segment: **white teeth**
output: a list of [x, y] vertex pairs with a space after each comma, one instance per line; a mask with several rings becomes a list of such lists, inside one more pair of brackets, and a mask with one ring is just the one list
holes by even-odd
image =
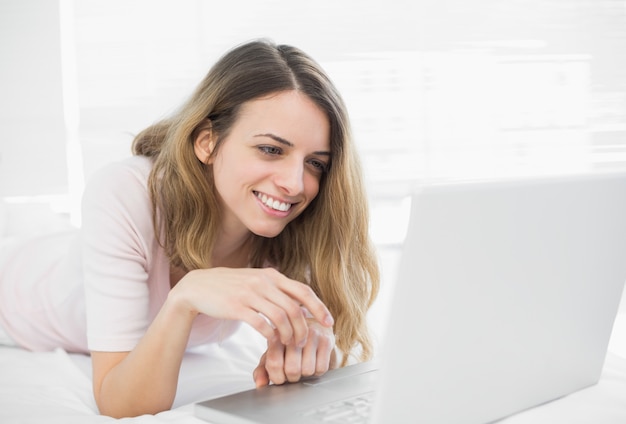
[[291, 203], [279, 202], [279, 201], [260, 193], [256, 193], [256, 196], [267, 206], [273, 209], [285, 212], [289, 210], [292, 205]]

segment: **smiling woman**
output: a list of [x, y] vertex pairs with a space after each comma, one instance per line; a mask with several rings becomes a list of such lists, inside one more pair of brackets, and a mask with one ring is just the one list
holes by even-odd
[[[378, 293], [379, 275], [376, 257], [368, 233], [368, 210], [359, 161], [351, 139], [349, 122], [342, 98], [319, 65], [299, 49], [260, 40], [240, 45], [221, 57], [178, 113], [143, 130], [133, 141], [133, 157], [112, 164], [95, 173], [84, 190], [81, 234], [63, 241], [77, 250], [59, 250], [60, 266], [44, 282], [51, 299], [12, 289], [20, 278], [2, 281], [2, 293], [20, 293], [30, 299], [31, 306], [2, 317], [2, 327], [22, 346], [34, 350], [64, 349], [92, 354], [94, 395], [101, 413], [117, 417], [154, 413], [171, 408], [184, 355], [188, 347], [217, 342], [232, 335], [240, 322], [247, 323], [267, 339], [267, 347], [252, 375], [257, 385], [278, 384], [320, 374], [353, 358], [367, 360], [373, 352], [365, 315]], [[1, 296], [2, 310], [21, 303], [10, 296]], [[46, 310], [35, 325], [31, 310]]]

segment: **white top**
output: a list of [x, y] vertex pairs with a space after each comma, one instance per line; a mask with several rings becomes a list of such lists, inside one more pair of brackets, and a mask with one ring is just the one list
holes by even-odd
[[[149, 158], [136, 156], [108, 166], [96, 173], [87, 186], [83, 197], [82, 226], [81, 231], [72, 231], [34, 238], [5, 249], [0, 262], [0, 324], [17, 343], [31, 350], [48, 350], [59, 347], [76, 352], [101, 351], [130, 351], [135, 347], [162, 306], [170, 289], [168, 258], [156, 239], [153, 227], [151, 204], [147, 190], [147, 181], [152, 165]], [[194, 322], [188, 347], [221, 340], [231, 335], [239, 327], [239, 322], [219, 320], [201, 314]]]

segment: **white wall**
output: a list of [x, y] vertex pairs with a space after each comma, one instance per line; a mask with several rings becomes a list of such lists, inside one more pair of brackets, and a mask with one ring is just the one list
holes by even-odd
[[68, 191], [65, 144], [66, 134], [63, 111], [60, 26], [58, 1], [40, 0], [0, 1], [0, 196], [10, 196], [61, 193]]
[[[106, 162], [128, 155], [131, 135], [172, 110], [185, 98], [216, 58], [228, 48], [247, 39], [263, 36], [300, 46], [322, 62], [345, 95], [375, 201], [391, 197], [392, 205], [410, 188], [410, 182], [425, 179], [474, 178], [598, 171], [626, 167], [626, 90], [620, 80], [626, 82], [625, 1], [553, 0], [449, 0], [440, 2], [403, 0], [389, 2], [320, 0], [312, 4], [282, 0], [263, 2], [245, 0], [217, 3], [198, 0], [3, 0], [0, 4], [0, 90], [0, 196], [70, 192], [64, 147], [75, 132], [62, 126], [68, 109], [77, 120], [82, 163], [69, 163], [70, 172], [80, 171], [85, 177]], [[398, 238], [383, 236], [397, 230], [385, 228], [378, 235], [391, 241]], [[73, 80], [75, 95], [67, 88]]]

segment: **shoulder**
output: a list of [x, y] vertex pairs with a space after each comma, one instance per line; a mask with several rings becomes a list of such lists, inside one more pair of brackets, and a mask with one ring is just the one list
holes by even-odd
[[96, 171], [90, 178], [85, 187], [82, 200], [82, 220], [84, 225], [92, 224], [98, 226], [111, 220], [118, 223], [124, 222], [130, 224], [144, 226], [143, 222], [147, 222], [145, 230], [152, 230], [150, 218], [152, 214], [151, 203], [147, 188], [147, 182], [152, 166], [152, 160], [146, 157], [134, 156], [117, 162], [111, 163]]
[[88, 188], [92, 186], [103, 187], [109, 186], [115, 188], [123, 188], [129, 185], [137, 184], [145, 186], [153, 165], [152, 159], [141, 156], [133, 156], [128, 158], [108, 164], [96, 171], [91, 176], [87, 185]]
[[134, 156], [120, 161], [111, 163], [98, 170], [93, 173], [85, 187], [83, 195], [83, 204], [91, 202], [99, 203], [116, 200], [125, 202], [142, 199], [147, 195], [147, 182], [152, 166], [152, 162], [149, 158], [137, 156]]
[[[81, 227], [82, 253], [84, 263], [97, 270], [115, 259], [125, 258], [124, 264], [118, 265], [118, 269], [125, 269], [127, 273], [131, 273], [132, 263], [140, 265], [138, 276], [147, 267], [153, 257], [154, 249], [158, 248], [154, 231], [152, 203], [147, 188], [147, 182], [152, 166], [150, 159], [143, 157], [133, 157], [107, 165], [93, 174], [85, 188], [82, 199]], [[107, 274], [107, 270], [101, 270], [99, 274]]]

